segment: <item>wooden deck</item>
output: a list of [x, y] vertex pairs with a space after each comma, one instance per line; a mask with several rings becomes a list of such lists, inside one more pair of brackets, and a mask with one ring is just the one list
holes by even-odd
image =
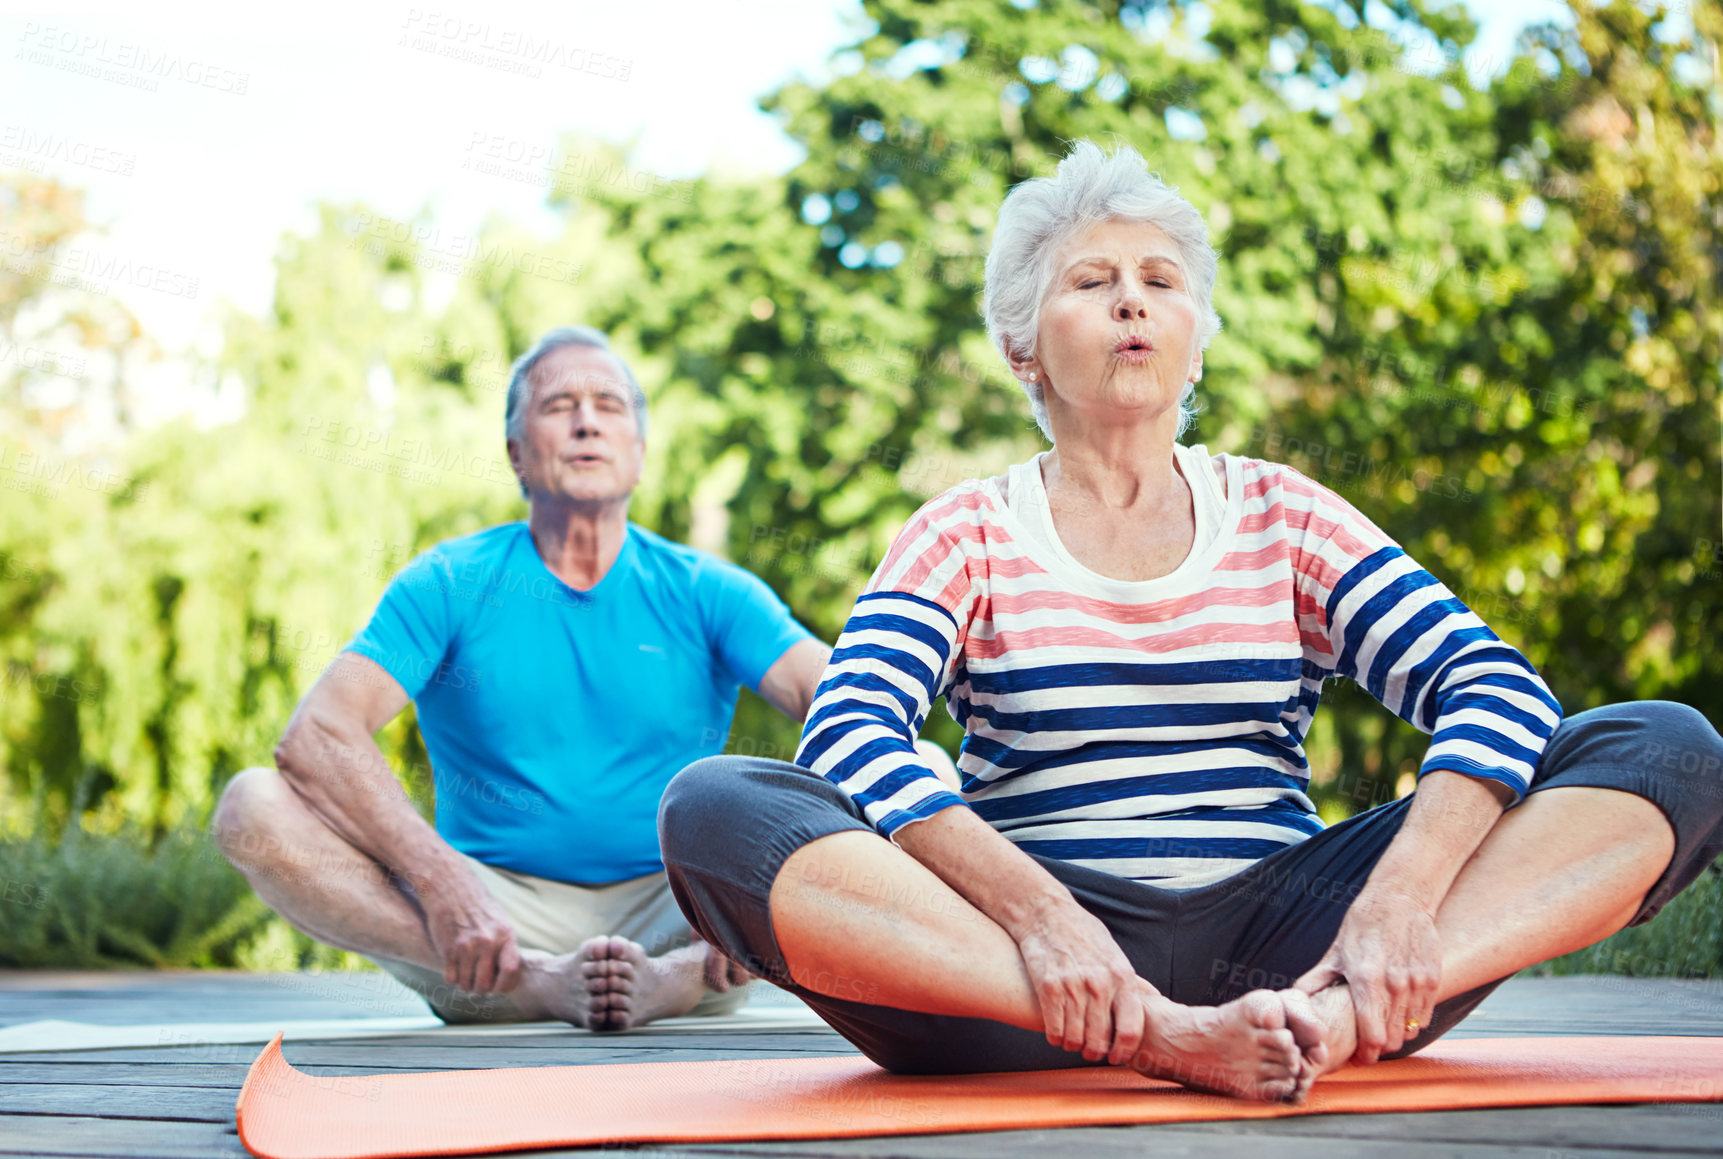
[[[395, 1017], [426, 1014], [423, 1004], [382, 975], [48, 974], [0, 972], [0, 1029], [44, 1018], [112, 1026], [162, 1025], [158, 1044], [115, 1049], [0, 1053], [0, 1155], [119, 1156], [171, 1159], [237, 1159], [245, 1155], [233, 1128], [234, 1100], [257, 1044], [187, 1044], [172, 1024]], [[1388, 1147], [1397, 1156], [1527, 1156], [1536, 1159], [1598, 1159], [1610, 1155], [1723, 1155], [1723, 1104], [1668, 1103], [1636, 1106], [1581, 1106], [1405, 1115], [1326, 1115], [1275, 1121], [1013, 1132], [791, 1143], [684, 1145], [630, 1151], [646, 1159], [676, 1156], [895, 1157], [922, 1159], [1073, 1155], [1084, 1157], [1270, 1155], [1299, 1159], [1378, 1159]], [[286, 1043], [287, 1060], [313, 1074], [334, 1075], [487, 1067], [850, 1054], [848, 1043], [824, 1029], [719, 1031], [655, 1030], [600, 1036], [569, 1030], [478, 1032], [450, 1027], [347, 1040], [335, 1035]], [[1517, 979], [1499, 990], [1455, 1036], [1611, 1034], [1723, 1035], [1723, 983], [1597, 978]]]

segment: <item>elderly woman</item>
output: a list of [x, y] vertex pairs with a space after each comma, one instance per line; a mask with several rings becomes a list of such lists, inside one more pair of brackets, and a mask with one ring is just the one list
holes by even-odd
[[[1662, 701], [1599, 708], [1567, 718], [1533, 668], [1364, 515], [1290, 467], [1178, 444], [1207, 343], [1220, 326], [1210, 302], [1217, 266], [1202, 217], [1126, 148], [1110, 156], [1081, 141], [1050, 177], [1022, 183], [1005, 200], [986, 268], [985, 321], [1054, 448], [998, 477], [961, 484], [929, 503], [905, 526], [859, 599], [817, 693], [795, 763], [722, 756], [693, 764], [673, 781], [660, 808], [660, 838], [674, 893], [699, 933], [750, 969], [796, 992], [872, 1059], [897, 1072], [952, 1073], [1112, 1063], [1200, 1088], [1265, 1099], [1298, 1099], [1325, 1070], [1413, 1053], [1443, 1035], [1513, 972], [1646, 921], [1718, 856], [1723, 825], [1723, 739], [1694, 709]], [[1345, 676], [1433, 738], [1413, 794], [1326, 828], [1309, 799], [1304, 741], [1326, 680]], [[923, 765], [912, 743], [939, 695], [966, 730], [958, 793]]]

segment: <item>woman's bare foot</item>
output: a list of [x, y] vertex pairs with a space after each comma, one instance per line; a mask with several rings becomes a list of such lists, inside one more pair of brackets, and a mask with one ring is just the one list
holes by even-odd
[[1309, 996], [1295, 989], [1277, 992], [1285, 1010], [1287, 1027], [1292, 1033], [1301, 1055], [1296, 1088], [1284, 1101], [1302, 1104], [1316, 1079], [1333, 1068], [1329, 1065], [1331, 1056], [1326, 1023], [1315, 1008]]
[[1344, 983], [1336, 983], [1309, 997], [1309, 1006], [1317, 1018], [1327, 1055], [1318, 1065], [1317, 1077], [1341, 1068], [1351, 1060], [1357, 1048], [1356, 1017], [1349, 987]]
[[1295, 1016], [1300, 1031], [1290, 1029], [1287, 1006], [1279, 993], [1256, 990], [1219, 1007], [1183, 1006], [1157, 994], [1144, 999], [1149, 1015], [1143, 1048], [1131, 1059], [1131, 1068], [1147, 1076], [1172, 1080], [1192, 1089], [1264, 1101], [1278, 1101], [1298, 1096], [1315, 1076], [1300, 1080], [1307, 1068], [1297, 1034], [1311, 1034], [1304, 1011]]
[[576, 950], [586, 990], [591, 994], [589, 1029], [621, 1031], [659, 1019], [685, 1014], [699, 1002], [706, 990], [707, 947], [701, 942], [652, 958], [638, 943], [616, 936], [590, 939]]

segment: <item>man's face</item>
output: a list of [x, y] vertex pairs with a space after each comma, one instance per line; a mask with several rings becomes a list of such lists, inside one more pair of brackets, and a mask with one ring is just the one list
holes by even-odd
[[629, 386], [620, 363], [612, 353], [584, 345], [558, 348], [538, 362], [528, 380], [529, 392], [519, 438], [508, 439], [509, 458], [531, 497], [592, 503], [625, 499], [639, 482], [645, 449]]

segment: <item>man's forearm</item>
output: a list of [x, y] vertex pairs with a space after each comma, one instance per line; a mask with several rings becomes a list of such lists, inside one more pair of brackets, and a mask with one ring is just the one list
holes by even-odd
[[276, 754], [278, 769], [307, 805], [347, 842], [410, 882], [416, 891], [447, 887], [451, 876], [461, 885], [467, 875], [450, 873], [451, 868], [462, 868], [452, 850], [416, 810], [370, 735], [311, 718], [295, 721]]
[[1471, 858], [1511, 802], [1510, 791], [1499, 783], [1446, 770], [1435, 770], [1420, 779], [1406, 821], [1370, 875], [1365, 889], [1404, 897], [1433, 913], [1439, 908], [1467, 860]]

